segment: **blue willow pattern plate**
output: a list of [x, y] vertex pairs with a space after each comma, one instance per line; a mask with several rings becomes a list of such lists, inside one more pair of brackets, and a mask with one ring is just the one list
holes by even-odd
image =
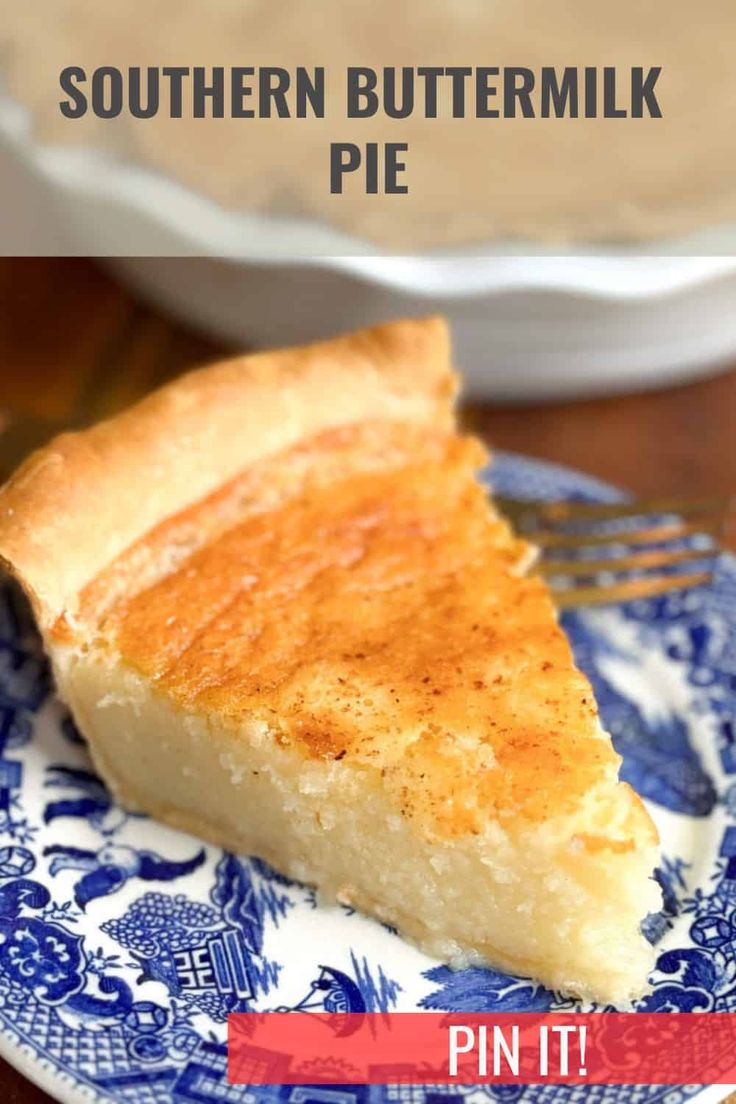
[[[260, 861], [231, 855], [115, 806], [94, 772], [75, 728], [53, 694], [35, 634], [16, 592], [5, 585], [0, 599], [0, 1053], [62, 1101], [132, 1104], [450, 1104], [459, 1096], [474, 1104], [497, 1100], [527, 1104], [650, 1104], [683, 1104], [699, 1087], [557, 1087], [233, 1087], [225, 1081], [225, 1023], [230, 1010], [262, 1009], [543, 1011], [575, 1008], [571, 1001], [532, 982], [478, 967], [455, 972], [417, 952], [394, 932], [343, 907], [318, 907], [313, 890], [284, 879]], [[715, 586], [566, 618], [578, 659], [592, 679], [606, 724], [624, 761], [623, 775], [644, 796], [660, 828], [664, 851], [657, 875], [663, 890], [663, 910], [646, 920], [646, 933], [659, 950], [652, 992], [639, 1006], [648, 1010], [736, 1011], [736, 562], [721, 558]], [[616, 492], [581, 475], [518, 457], [497, 458], [493, 483], [506, 494], [611, 499]]]

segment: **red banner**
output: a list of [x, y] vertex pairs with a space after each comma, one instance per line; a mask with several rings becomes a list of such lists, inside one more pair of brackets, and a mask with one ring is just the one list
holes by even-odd
[[368, 1013], [322, 1014], [307, 1012], [233, 1014], [229, 1018], [228, 1079], [236, 1084], [509, 1084], [736, 1084], [736, 1013], [678, 1013], [522, 1014]]

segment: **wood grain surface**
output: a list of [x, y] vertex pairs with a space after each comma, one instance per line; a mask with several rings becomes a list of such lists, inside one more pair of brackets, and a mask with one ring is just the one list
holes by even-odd
[[[31, 449], [65, 426], [80, 426], [109, 413], [177, 373], [232, 350], [163, 317], [135, 299], [94, 263], [85, 260], [0, 259], [0, 474], [6, 473]], [[641, 494], [659, 493], [693, 495], [736, 491], [736, 365], [703, 381], [657, 392], [592, 401], [513, 406], [475, 403], [463, 408], [467, 423], [487, 437], [493, 445], [579, 468]], [[49, 1104], [50, 1098], [0, 1060], [0, 1104]]]

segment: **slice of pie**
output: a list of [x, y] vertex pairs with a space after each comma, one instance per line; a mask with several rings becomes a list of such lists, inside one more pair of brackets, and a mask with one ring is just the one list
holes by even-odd
[[639, 922], [660, 900], [651, 876], [658, 852], [657, 832], [637, 796], [616, 778], [619, 759], [600, 726], [590, 685], [576, 667], [544, 582], [525, 573], [532, 554], [494, 511], [475, 474], [486, 458], [478, 441], [455, 433], [452, 403], [455, 387], [442, 320], [400, 322], [312, 346], [244, 357], [185, 376], [122, 414], [85, 432], [63, 435], [29, 459], [0, 493], [0, 554], [31, 597], [62, 696], [71, 708], [100, 772], [121, 802], [232, 850], [260, 856], [286, 874], [392, 924], [428, 952], [453, 963], [486, 962], [573, 993], [619, 1002], [643, 990], [651, 956]]

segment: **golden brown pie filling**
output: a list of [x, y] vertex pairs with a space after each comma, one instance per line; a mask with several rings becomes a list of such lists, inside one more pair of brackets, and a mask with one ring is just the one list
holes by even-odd
[[[409, 428], [378, 424], [330, 433], [270, 461], [267, 470], [254, 466], [224, 489], [158, 527], [94, 583], [87, 596], [98, 601], [125, 577], [125, 589], [102, 615], [100, 628], [125, 660], [188, 710], [215, 712], [235, 725], [244, 716], [257, 716], [278, 730], [280, 740], [316, 758], [351, 761], [379, 769], [390, 787], [395, 773], [403, 815], [429, 819], [446, 835], [478, 832], [488, 816], [515, 815], [536, 821], [574, 807], [597, 779], [613, 770], [618, 759], [607, 741], [590, 739], [586, 732], [596, 709], [588, 683], [573, 668], [568, 640], [556, 622], [542, 581], [517, 571], [529, 551], [489, 509], [487, 496], [472, 476], [483, 455], [477, 441], [444, 434], [417, 437]], [[157, 550], [182, 544], [187, 551], [170, 571], [139, 587], [136, 565], [161, 561]]]

